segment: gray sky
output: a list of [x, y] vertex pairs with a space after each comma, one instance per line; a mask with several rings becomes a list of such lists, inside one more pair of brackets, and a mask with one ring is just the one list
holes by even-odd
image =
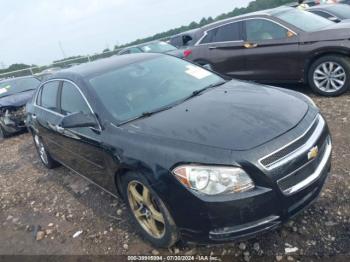
[[115, 44], [120, 44], [148, 36], [199, 20], [203, 17], [214, 16], [233, 10], [236, 6], [245, 6], [250, 0], [0, 0], [1, 17], [0, 22], [0, 68], [16, 63], [37, 64], [41, 65], [48, 64], [55, 60], [64, 58], [58, 44], [60, 40], [67, 56], [92, 54], [101, 52], [106, 47], [113, 48]]

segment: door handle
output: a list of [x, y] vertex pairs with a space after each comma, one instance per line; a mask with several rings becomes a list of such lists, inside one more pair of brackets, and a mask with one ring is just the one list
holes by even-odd
[[209, 49], [212, 50], [217, 49], [217, 47], [215, 46], [210, 46]]
[[256, 43], [246, 43], [245, 42], [244, 47], [248, 49], [254, 48], [257, 48], [258, 46], [258, 44]]

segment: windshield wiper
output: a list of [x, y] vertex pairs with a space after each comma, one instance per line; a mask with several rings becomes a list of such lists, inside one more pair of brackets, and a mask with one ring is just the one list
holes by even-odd
[[209, 89], [217, 87], [222, 85], [226, 83], [226, 81], [222, 81], [212, 84], [209, 85], [201, 89], [193, 91], [191, 95], [185, 98], [184, 101], [186, 101], [194, 97], [198, 96], [204, 92], [205, 91]]
[[215, 87], [220, 86], [226, 83], [226, 81], [221, 81], [207, 86], [206, 87], [199, 90], [194, 91], [191, 95], [187, 97], [183, 100], [178, 101], [169, 105], [162, 107], [152, 111], [148, 111], [144, 112], [140, 115], [136, 117], [122, 122], [117, 125], [120, 126], [127, 123], [143, 118], [146, 118], [158, 113], [168, 110], [181, 103], [187, 100], [199, 95], [204, 92], [204, 91]]
[[176, 105], [178, 103], [174, 103], [174, 104], [163, 107], [160, 108], [152, 111], [148, 111], [144, 112], [140, 115], [136, 117], [122, 122], [117, 125], [120, 126], [127, 123], [143, 118], [146, 118], [163, 111], [170, 109]]

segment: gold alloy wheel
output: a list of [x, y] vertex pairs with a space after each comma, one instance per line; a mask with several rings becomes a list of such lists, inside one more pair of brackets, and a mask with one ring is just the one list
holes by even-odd
[[128, 200], [132, 211], [138, 222], [147, 233], [153, 237], [159, 239], [163, 237], [165, 233], [165, 221], [163, 216], [151, 193], [149, 189], [141, 183], [137, 181], [131, 181], [128, 185], [128, 190], [127, 192], [128, 196]]

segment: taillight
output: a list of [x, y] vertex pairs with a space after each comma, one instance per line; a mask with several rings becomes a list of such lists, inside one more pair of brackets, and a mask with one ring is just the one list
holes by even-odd
[[185, 49], [183, 53], [185, 58], [192, 54], [192, 50], [187, 49], [186, 51]]

